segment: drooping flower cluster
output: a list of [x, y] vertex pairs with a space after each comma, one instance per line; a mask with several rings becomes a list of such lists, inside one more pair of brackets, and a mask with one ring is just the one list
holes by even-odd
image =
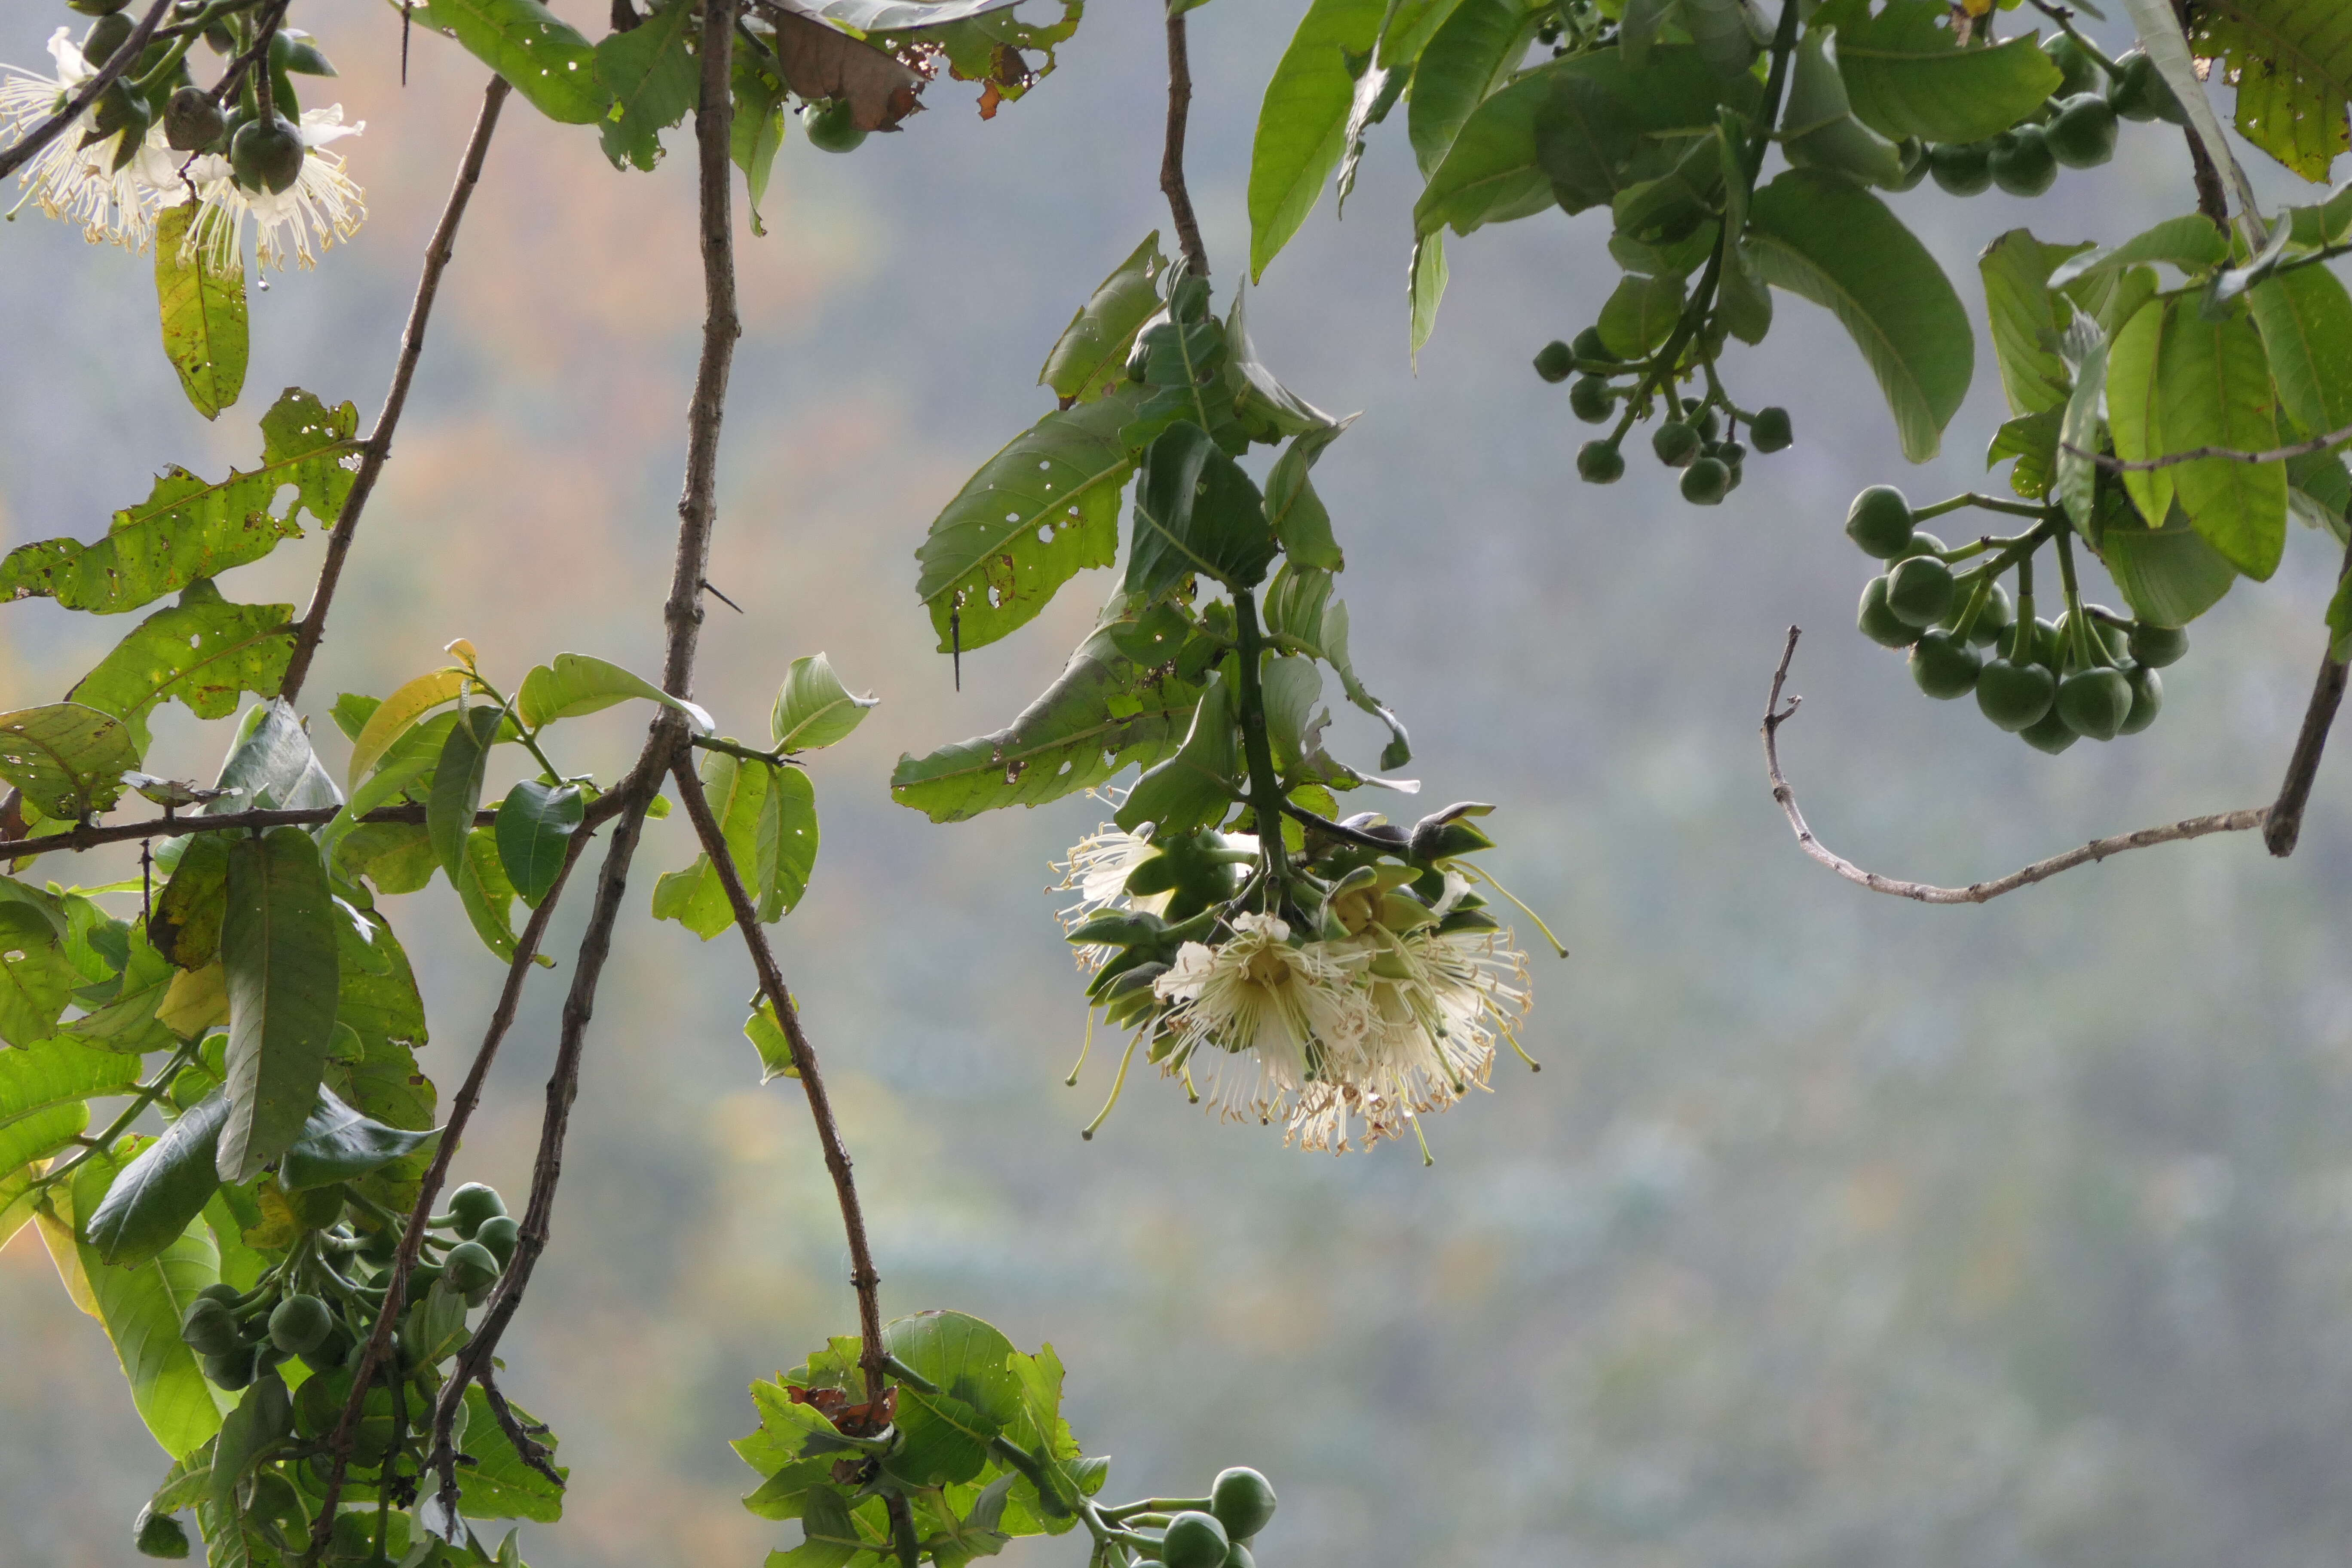
[[[219, 276], [241, 270], [247, 226], [256, 231], [256, 256], [261, 268], [282, 270], [289, 258], [305, 268], [314, 266], [320, 253], [356, 234], [367, 216], [363, 192], [329, 145], [366, 130], [364, 121], [347, 126], [340, 104], [303, 111], [298, 124], [305, 152], [298, 178], [280, 193], [239, 184], [227, 158], [215, 152], [183, 153], [171, 148], [162, 121], [145, 129], [137, 145], [125, 153], [126, 127], [92, 138], [98, 108], [87, 110], [24, 166], [18, 179], [26, 193], [8, 216], [29, 202], [51, 217], [79, 225], [87, 239], [143, 252], [154, 242], [159, 216], [167, 209], [194, 203], [197, 209], [183, 240], [184, 255], [202, 251], [206, 267]], [[50, 77], [0, 64], [0, 144], [13, 144], [59, 110], [95, 72], [67, 28], [59, 27], [48, 42], [57, 74]]]

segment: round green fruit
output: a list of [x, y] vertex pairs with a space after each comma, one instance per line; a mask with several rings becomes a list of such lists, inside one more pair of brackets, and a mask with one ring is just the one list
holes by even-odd
[[1901, 160], [1899, 173], [1886, 188], [1900, 192], [1915, 189], [1927, 178], [1930, 171], [1929, 148], [1916, 139], [1906, 139], [1896, 148]]
[[2057, 681], [2052, 671], [2037, 662], [2015, 663], [2005, 658], [1996, 658], [1984, 665], [1975, 687], [1979, 709], [1994, 726], [2010, 732], [2021, 732], [2049, 715], [2055, 699]]
[[1917, 631], [1893, 615], [1886, 603], [1887, 578], [1883, 575], [1872, 578], [1864, 590], [1857, 616], [1857, 628], [1873, 641], [1890, 648], [1908, 647], [1918, 637]]
[[2127, 673], [2126, 678], [2132, 692], [2132, 702], [2126, 717], [2117, 731], [2122, 734], [2136, 734], [2148, 728], [2158, 717], [2163, 701], [2162, 681], [2157, 670], [2144, 666], [2135, 666]]
[[325, 1341], [334, 1326], [334, 1318], [323, 1300], [310, 1294], [296, 1294], [283, 1299], [268, 1316], [269, 1341], [279, 1350], [289, 1354], [305, 1355]]
[[142, 1509], [134, 1522], [134, 1537], [137, 1551], [143, 1556], [170, 1559], [184, 1559], [190, 1555], [191, 1544], [187, 1532], [176, 1519], [168, 1514], [158, 1514], [151, 1505]]
[[201, 1297], [193, 1302], [182, 1319], [180, 1332], [183, 1342], [200, 1355], [224, 1355], [236, 1352], [243, 1345], [236, 1319], [219, 1300]]
[[1614, 444], [1604, 440], [1594, 440], [1584, 445], [1577, 455], [1577, 469], [1580, 477], [1589, 483], [1611, 484], [1622, 478], [1625, 470], [1625, 463], [1622, 453]]
[[93, 24], [85, 36], [81, 47], [84, 58], [92, 67], [101, 66], [129, 40], [135, 27], [130, 16], [108, 14]]
[[2054, 702], [2042, 718], [2017, 731], [2021, 739], [2045, 753], [2055, 755], [2068, 749], [2080, 737], [2065, 721]]
[[496, 1281], [501, 1267], [495, 1256], [479, 1242], [468, 1240], [452, 1248], [444, 1260], [444, 1272], [455, 1290], [461, 1294], [469, 1294]]
[[1937, 144], [1928, 151], [1928, 169], [1937, 184], [1948, 194], [1964, 196], [1980, 194], [1990, 186], [1993, 177], [1990, 166], [1990, 149], [1983, 142]]
[[1231, 1544], [1224, 1564], [1224, 1568], [1255, 1568], [1255, 1560], [1253, 1555], [1243, 1542], [1236, 1541]]
[[1558, 383], [1565, 380], [1574, 372], [1575, 355], [1570, 344], [1564, 341], [1555, 340], [1542, 346], [1534, 357], [1533, 365], [1539, 377], [1547, 383]]
[[1570, 386], [1570, 411], [1582, 422], [1596, 425], [1606, 423], [1614, 416], [1615, 403], [1611, 385], [1606, 378], [1597, 375], [1584, 375], [1576, 379]]
[[1211, 1510], [1223, 1526], [1228, 1537], [1238, 1543], [1257, 1535], [1276, 1513], [1276, 1500], [1274, 1490], [1264, 1474], [1245, 1466], [1224, 1468], [1216, 1478], [1211, 1492]]
[[[2014, 604], [2007, 591], [2000, 584], [1991, 584], [1970, 631], [1969, 640], [1979, 647], [1992, 647], [2013, 621], [2015, 614]], [[1965, 600], [1956, 597], [1954, 611], [1947, 618], [1948, 624], [1956, 625], [1966, 611]]]
[[[1995, 645], [2000, 657], [2020, 663], [2038, 663], [2047, 666], [2054, 664], [2054, 650], [2056, 647], [2056, 628], [2050, 621], [2038, 617], [2025, 627], [2015, 622], [2004, 630]], [[2023, 651], [2018, 650], [2021, 634], [2024, 641]]]
[[1703, 443], [1710, 443], [1717, 438], [1720, 429], [1717, 414], [1712, 406], [1698, 409], [1688, 420], [1699, 433]]
[[1786, 449], [1793, 443], [1793, 436], [1790, 416], [1786, 409], [1779, 406], [1769, 406], [1759, 411], [1750, 426], [1751, 438], [1758, 451], [1769, 455]]
[[2121, 118], [2146, 122], [2160, 118], [2178, 121], [2185, 118], [2174, 94], [2155, 68], [2153, 61], [2137, 47], [2118, 58], [2119, 72], [2106, 89], [2109, 104]]
[[2073, 36], [2061, 32], [2045, 47], [2045, 53], [2061, 73], [2061, 83], [2055, 96], [2062, 100], [2091, 89], [2098, 80], [2098, 68], [2095, 61]]
[[189, 153], [213, 146], [220, 140], [226, 127], [225, 115], [207, 91], [193, 85], [178, 89], [167, 102], [163, 117], [169, 147]]
[[1698, 458], [1703, 444], [1696, 430], [1692, 426], [1678, 420], [1668, 420], [1658, 426], [1652, 438], [1653, 452], [1662, 463], [1671, 468], [1680, 468], [1687, 467]]
[[1924, 632], [1914, 646], [1908, 665], [1915, 682], [1925, 695], [1939, 700], [1952, 700], [1967, 694], [1976, 687], [1983, 666], [1982, 657], [1971, 647], [1950, 631], [1938, 628]]
[[1875, 484], [1860, 492], [1851, 505], [1845, 525], [1846, 535], [1866, 554], [1883, 561], [1899, 556], [1915, 537], [1914, 516], [1902, 491], [1892, 486]]
[[265, 190], [273, 194], [283, 193], [299, 180], [307, 152], [298, 127], [282, 118], [256, 119], [239, 127], [231, 140], [230, 161], [236, 184], [247, 190]]
[[2163, 627], [2141, 622], [2135, 625], [2128, 637], [2127, 647], [2130, 657], [2141, 665], [2153, 668], [2168, 668], [2186, 654], [2189, 639], [2185, 629]]
[[2091, 168], [2106, 163], [2114, 153], [2117, 133], [2117, 116], [2101, 94], [2083, 92], [2065, 100], [2046, 132], [2049, 148], [2057, 162], [2072, 168]]
[[131, 0], [68, 0], [68, 8], [85, 16], [110, 16], [126, 8]]
[[502, 1200], [495, 1190], [484, 1184], [470, 1183], [459, 1187], [450, 1197], [448, 1212], [456, 1222], [456, 1230], [462, 1239], [471, 1239], [483, 1223], [495, 1216], [505, 1215], [507, 1211]]
[[1954, 594], [1953, 576], [1948, 565], [1932, 554], [1919, 554], [1899, 561], [1887, 574], [1886, 604], [1891, 614], [1912, 627], [1924, 628], [1933, 625], [1949, 608]]
[[498, 1215], [483, 1223], [472, 1239], [488, 1250], [497, 1260], [502, 1270], [511, 1260], [519, 1240], [520, 1231], [519, 1223], [510, 1216]]
[[1213, 1514], [1188, 1510], [1172, 1516], [1161, 1542], [1161, 1559], [1164, 1568], [1223, 1568], [1232, 1543], [1225, 1528]]
[[251, 1345], [241, 1345], [233, 1351], [205, 1354], [202, 1363], [204, 1375], [215, 1385], [226, 1391], [235, 1392], [244, 1389], [253, 1382], [257, 1369], [257, 1352]]
[[1702, 457], [1684, 469], [1679, 487], [1685, 500], [1694, 505], [1713, 506], [1721, 502], [1730, 487], [1731, 467], [1717, 458]]
[[855, 151], [866, 138], [867, 132], [856, 125], [852, 106], [845, 100], [828, 100], [808, 104], [801, 112], [802, 122], [810, 143], [820, 151], [840, 153]]
[[2121, 670], [2100, 667], [2075, 670], [2060, 682], [2055, 710], [2073, 731], [2086, 738], [2105, 742], [2119, 733], [2132, 709], [2133, 694], [2129, 679]]
[[2039, 196], [2049, 189], [2056, 177], [2056, 160], [2042, 128], [2030, 123], [2022, 124], [1996, 139], [1988, 163], [1995, 184], [2011, 195], [2026, 197]]
[[1573, 353], [1580, 360], [1589, 362], [1614, 362], [1616, 357], [1608, 348], [1597, 326], [1588, 326], [1577, 334], [1571, 344]]
[[1942, 555], [1947, 546], [1938, 537], [1924, 531], [1914, 532], [1913, 538], [1890, 560], [1890, 570], [1893, 563], [1924, 554]]

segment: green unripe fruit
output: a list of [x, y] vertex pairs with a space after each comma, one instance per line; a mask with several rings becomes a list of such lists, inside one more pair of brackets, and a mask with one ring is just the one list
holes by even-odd
[[200, 1355], [209, 1356], [233, 1353], [242, 1346], [237, 1322], [226, 1306], [217, 1299], [199, 1297], [182, 1317], [180, 1334], [183, 1342]]
[[[2056, 627], [2045, 619], [2036, 618], [2029, 626], [2014, 624], [2004, 631], [1996, 645], [2000, 656], [2018, 663], [2036, 663], [2050, 667], [2055, 664]], [[2017, 647], [2021, 637], [2024, 645], [2021, 652]]]
[[519, 1223], [509, 1215], [498, 1215], [485, 1222], [478, 1230], [473, 1239], [491, 1252], [502, 1270], [511, 1260], [520, 1237]]
[[205, 89], [191, 85], [178, 89], [168, 101], [163, 117], [168, 143], [173, 149], [189, 153], [210, 147], [221, 139], [226, 122], [222, 111]]
[[1909, 626], [1922, 629], [1934, 624], [1949, 607], [1954, 594], [1953, 577], [1948, 566], [1932, 554], [1913, 555], [1896, 563], [1887, 574], [1886, 604], [1891, 614]]
[[1691, 504], [1707, 506], [1718, 505], [1729, 489], [1731, 468], [1717, 458], [1702, 457], [1684, 470], [1679, 486], [1683, 498]]
[[2049, 148], [2057, 162], [2074, 168], [2090, 168], [2105, 163], [2112, 157], [2116, 142], [2117, 118], [2111, 105], [2098, 93], [2084, 92], [2066, 100], [2046, 132]]
[[1236, 1541], [1230, 1546], [1223, 1568], [1255, 1568], [1255, 1560], [1253, 1555], [1243, 1542]]
[[133, 21], [127, 16], [110, 14], [102, 16], [88, 30], [81, 47], [84, 58], [92, 67], [101, 66], [130, 39], [134, 28]]
[[1211, 1495], [1211, 1510], [1234, 1542], [1244, 1542], [1259, 1533], [1271, 1520], [1276, 1509], [1276, 1494], [1265, 1475], [1249, 1467], [1234, 1467], [1221, 1471], [1213, 1483]]
[[1937, 144], [1928, 153], [1928, 168], [1937, 184], [1949, 195], [1968, 196], [1982, 193], [1990, 186], [1993, 178], [1990, 166], [1990, 149], [1983, 142]]
[[1697, 431], [1693, 426], [1676, 420], [1668, 420], [1658, 426], [1652, 438], [1653, 452], [1664, 465], [1678, 468], [1688, 467], [1699, 457], [1703, 444]]
[[190, 1556], [191, 1543], [184, 1527], [172, 1515], [155, 1513], [151, 1505], [141, 1510], [134, 1522], [134, 1536], [137, 1551], [142, 1555], [154, 1558], [183, 1559]]
[[1570, 411], [1582, 422], [1597, 425], [1608, 422], [1614, 416], [1614, 399], [1608, 380], [1597, 375], [1584, 375], [1576, 379], [1570, 386]]
[[1883, 560], [1895, 558], [1911, 543], [1915, 533], [1914, 516], [1902, 491], [1893, 486], [1873, 485], [1861, 492], [1851, 505], [1845, 525], [1846, 535], [1868, 556]]
[[296, 1355], [307, 1354], [325, 1340], [332, 1329], [335, 1321], [326, 1304], [316, 1296], [299, 1294], [284, 1298], [268, 1316], [268, 1332], [271, 1342], [281, 1352]]
[[1901, 160], [1899, 173], [1888, 187], [1898, 192], [1915, 189], [1927, 178], [1930, 170], [1928, 147], [1915, 138], [1906, 138], [1897, 148]]
[[1727, 463], [1728, 477], [1725, 492], [1727, 496], [1739, 488], [1744, 477], [1744, 464], [1735, 460]]
[[2159, 714], [2163, 700], [2161, 678], [2155, 669], [2143, 666], [2135, 666], [2126, 674], [2132, 694], [2131, 707], [2117, 733], [2136, 734], [2148, 728]]
[[110, 16], [126, 8], [131, 0], [68, 0], [68, 8], [83, 15], [96, 16]]
[[200, 1300], [207, 1300], [219, 1301], [225, 1306], [233, 1308], [241, 1299], [242, 1293], [233, 1285], [224, 1282], [218, 1282], [205, 1287], [199, 1290], [196, 1299]]
[[[1969, 641], [1979, 647], [1994, 646], [2014, 618], [2014, 605], [2004, 587], [1996, 582], [1990, 585], [1970, 629]], [[1942, 624], [1955, 630], [1966, 613], [1969, 595], [1956, 594], [1952, 608], [1943, 619]]]
[[1916, 555], [1928, 554], [1941, 555], [1947, 547], [1937, 536], [1924, 531], [1916, 531], [1909, 542], [1890, 561], [1890, 571], [1893, 563]]
[[1558, 383], [1567, 379], [1574, 371], [1576, 355], [1567, 342], [1554, 340], [1542, 347], [1534, 357], [1533, 365], [1540, 378], [1548, 383]]
[[490, 1251], [478, 1241], [465, 1241], [452, 1248], [444, 1260], [443, 1270], [453, 1289], [462, 1294], [467, 1294], [495, 1282], [500, 1271], [499, 1261]]
[[1587, 442], [1580, 450], [1577, 458], [1577, 473], [1588, 483], [1611, 484], [1622, 478], [1626, 468], [1622, 453], [1616, 446], [1605, 440]]
[[2098, 66], [2073, 36], [2062, 32], [2045, 47], [2045, 52], [2053, 64], [2060, 69], [2062, 81], [2055, 96], [2063, 99], [2092, 89], [2097, 79]]
[[1597, 326], [1588, 326], [1578, 333], [1572, 342], [1572, 353], [1577, 359], [1587, 362], [1614, 362], [1616, 357], [1608, 348]]
[[239, 127], [231, 140], [230, 162], [236, 183], [247, 190], [265, 190], [272, 194], [281, 193], [293, 185], [299, 177], [306, 152], [299, 129], [282, 117], [266, 120], [257, 119]]
[[1161, 1559], [1164, 1568], [1223, 1568], [1232, 1544], [1225, 1528], [1213, 1514], [1188, 1510], [1172, 1516], [1161, 1542]]
[[867, 132], [856, 125], [852, 106], [846, 100], [828, 100], [805, 105], [800, 116], [810, 144], [821, 151], [844, 154], [855, 151], [866, 138]]
[[1792, 445], [1793, 436], [1790, 416], [1786, 409], [1779, 406], [1769, 406], [1759, 411], [1750, 426], [1751, 437], [1758, 451], [1768, 455], [1783, 450]]
[[495, 1190], [484, 1184], [470, 1183], [460, 1186], [450, 1197], [448, 1211], [455, 1220], [457, 1232], [462, 1239], [471, 1239], [483, 1223], [493, 1217], [505, 1215], [507, 1211], [502, 1200]]
[[2056, 692], [2057, 679], [2052, 671], [2037, 662], [2015, 663], [2006, 658], [1996, 658], [1984, 666], [1976, 683], [1976, 696], [1980, 710], [1998, 729], [2017, 733], [2044, 719], [2051, 712]]
[[2046, 753], [2055, 755], [2071, 747], [2080, 737], [2065, 722], [2053, 701], [2050, 710], [2040, 720], [2017, 732], [2021, 740]]
[[2189, 639], [2185, 629], [2163, 627], [2142, 622], [2135, 625], [2128, 637], [2127, 647], [2130, 657], [2141, 665], [2153, 668], [2166, 668], [2178, 661], [2187, 651]]
[[2137, 47], [2118, 58], [2118, 72], [2108, 86], [2106, 96], [2111, 106], [2120, 117], [2142, 122], [2156, 120], [2162, 112], [2159, 92], [2165, 100], [2172, 97], [2154, 69], [2153, 61]]
[[1699, 410], [1688, 421], [1698, 431], [1703, 442], [1714, 442], [1717, 437], [1720, 426], [1716, 410], [1710, 406]]
[[257, 1352], [251, 1345], [241, 1345], [235, 1350], [204, 1355], [202, 1365], [205, 1376], [216, 1386], [230, 1392], [241, 1391], [252, 1383], [257, 1372]]
[[1939, 628], [1925, 632], [1914, 646], [1908, 665], [1915, 682], [1925, 694], [1937, 700], [1952, 700], [1967, 694], [1976, 687], [1983, 666], [1982, 658], [1972, 647], [1951, 632]]
[[2130, 713], [2134, 699], [2130, 682], [2122, 671], [2102, 667], [2076, 670], [2060, 681], [2055, 710], [2075, 734], [2105, 742], [2117, 734]]
[[2030, 123], [2018, 126], [1996, 139], [1988, 163], [1995, 183], [2011, 195], [2027, 197], [2037, 196], [2049, 189], [2056, 177], [2056, 160], [2042, 129]]
[[1891, 614], [1886, 602], [1887, 578], [1882, 575], [1872, 579], [1864, 590], [1857, 617], [1857, 628], [1873, 641], [1890, 648], [1905, 648], [1916, 639], [1918, 632]]

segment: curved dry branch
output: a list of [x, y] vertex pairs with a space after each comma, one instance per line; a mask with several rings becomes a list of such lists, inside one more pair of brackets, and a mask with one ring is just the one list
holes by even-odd
[[2256, 807], [2191, 818], [2093, 841], [1996, 879], [1960, 887], [1947, 887], [1893, 879], [1860, 867], [1825, 847], [1810, 828], [1781, 771], [1777, 751], [1778, 730], [1795, 714], [1802, 699], [1791, 696], [1783, 709], [1780, 697], [1801, 630], [1792, 625], [1770, 685], [1761, 731], [1772, 796], [1780, 804], [1804, 853], [1842, 877], [1873, 891], [1930, 904], [1977, 904], [2123, 851], [2222, 833], [2254, 829], [2263, 826], [2269, 809]]

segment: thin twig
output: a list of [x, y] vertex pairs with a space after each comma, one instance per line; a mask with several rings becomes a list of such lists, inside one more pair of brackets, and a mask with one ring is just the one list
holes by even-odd
[[1167, 199], [1183, 258], [1191, 274], [1204, 279], [1209, 275], [1209, 261], [1187, 186], [1184, 167], [1184, 153], [1192, 90], [1185, 14], [1177, 10], [1167, 16], [1166, 26], [1169, 85], [1160, 187]]
[[[198, 833], [244, 830], [260, 831], [281, 826], [318, 826], [338, 816], [339, 807], [267, 809], [207, 816], [168, 816], [103, 826], [84, 825], [53, 835], [0, 841], [0, 861], [28, 858], [62, 850], [82, 851], [107, 844], [185, 837]], [[418, 804], [378, 807], [355, 818], [360, 823], [424, 824], [426, 807]], [[606, 795], [587, 809], [586, 825], [592, 826], [618, 810], [618, 804]], [[496, 812], [485, 809], [475, 814], [475, 826], [493, 826]]]
[[0, 151], [0, 178], [5, 178], [37, 154], [85, 112], [142, 54], [169, 9], [173, 0], [156, 0], [128, 37], [64, 107], [5, 151]]
[[1825, 848], [1809, 827], [1780, 770], [1777, 751], [1777, 731], [1796, 713], [1801, 699], [1792, 697], [1781, 707], [1781, 692], [1801, 633], [1792, 626], [1770, 686], [1761, 732], [1772, 796], [1780, 805], [1805, 854], [1843, 878], [1874, 891], [1929, 904], [1977, 904], [2125, 850], [2262, 826], [2267, 810], [2258, 807], [2192, 818], [2096, 840], [2000, 878], [1962, 887], [1946, 887], [1892, 879], [1865, 869]]
[[2312, 439], [2264, 451], [2254, 451], [2218, 447], [2203, 447], [2149, 459], [2126, 461], [2112, 456], [2088, 451], [2069, 443], [2061, 443], [2061, 449], [2070, 455], [2091, 462], [2105, 471], [2119, 473], [2155, 471], [2194, 461], [2220, 459], [2251, 465], [2261, 465], [2324, 453], [2352, 439], [2352, 426]]
[[[2347, 689], [2347, 664], [2333, 656], [2334, 628], [2328, 627], [2320, 668], [2277, 800], [2270, 808], [2264, 829], [2265, 844], [2273, 856], [2284, 858], [2291, 855], [2298, 840], [2302, 820], [2329, 731]], [[2352, 572], [2352, 548], [2348, 548], [2338, 578], [2339, 585]]]
[[841, 1139], [820, 1068], [753, 903], [738, 873], [721, 827], [691, 766], [683, 758], [673, 769], [686, 814], [694, 826], [729, 900], [765, 994], [785, 1036], [836, 1194], [852, 1263], [851, 1283], [857, 1298], [867, 1401], [880, 1398], [887, 1353], [882, 1337], [877, 1289], [879, 1278], [871, 1255], [849, 1156]]
[[1391, 854], [1400, 854], [1409, 848], [1410, 837], [1400, 830], [1391, 828], [1397, 837], [1388, 837], [1326, 818], [1286, 799], [1283, 804], [1284, 813], [1311, 830], [1355, 846]]
[[[292, 0], [275, 0], [269, 15], [257, 25], [256, 43], [236, 58], [209, 92], [215, 104], [225, 103], [230, 96], [237, 91], [245, 75], [267, 54], [270, 42], [282, 22]], [[266, 69], [263, 75], [264, 89], [256, 95], [262, 98], [267, 108], [266, 93], [268, 78]]]
[[279, 694], [290, 703], [298, 697], [324, 632], [327, 616], [362, 514], [388, 456], [422, 353], [426, 328], [444, 271], [453, 257], [457, 231], [480, 178], [487, 149], [511, 86], [503, 76], [492, 75], [449, 195], [425, 251], [419, 282], [413, 299], [391, 384], [329, 539], [316, 586], [299, 626]]

